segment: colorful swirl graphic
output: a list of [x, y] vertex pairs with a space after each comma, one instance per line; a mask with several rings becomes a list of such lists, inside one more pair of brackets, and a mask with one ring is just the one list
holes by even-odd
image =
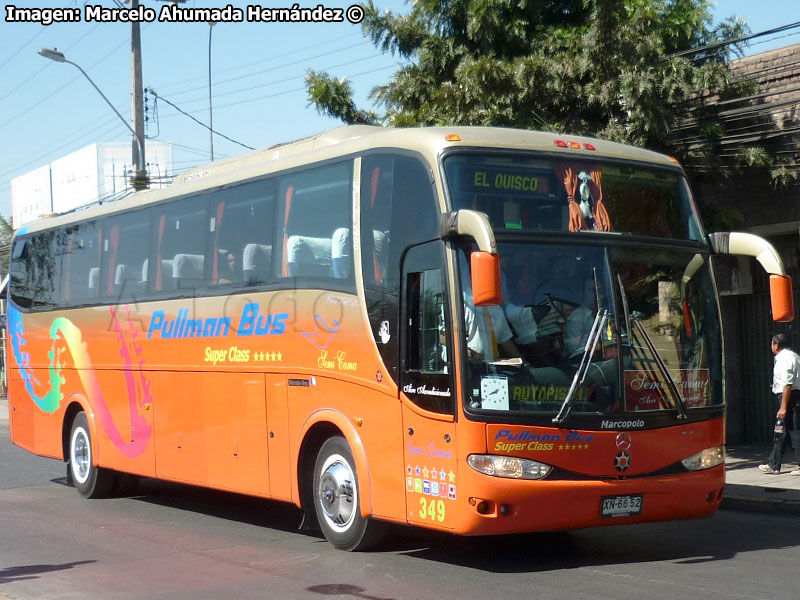
[[[9, 303], [8, 314], [8, 326], [12, 349], [16, 361], [20, 369], [25, 388], [34, 403], [44, 412], [52, 413], [57, 410], [62, 399], [61, 386], [65, 381], [60, 375], [62, 366], [56, 359], [55, 344], [48, 355], [50, 359], [49, 375], [50, 387], [47, 393], [41, 396], [36, 393], [35, 388], [41, 387], [41, 383], [35, 376], [30, 364], [30, 354], [24, 350], [27, 343], [24, 336], [24, 327], [21, 312]], [[51, 338], [55, 330], [51, 326]], [[58, 319], [52, 325], [56, 326]]]
[[118, 430], [96, 377], [86, 343], [82, 341], [82, 332], [70, 320], [60, 317], [53, 320], [49, 331], [52, 344], [49, 353], [49, 390], [41, 396], [35, 391], [43, 386], [31, 367], [30, 354], [25, 351], [26, 342], [22, 313], [14, 306], [9, 306], [8, 319], [12, 349], [27, 392], [35, 404], [44, 412], [53, 413], [58, 409], [63, 398], [62, 386], [64, 382], [62, 353], [68, 349], [89, 402], [101, 427], [117, 449], [125, 455], [132, 458], [138, 456], [146, 449], [153, 430], [142, 413], [146, 404], [152, 402], [150, 383], [143, 370], [142, 349], [137, 340], [137, 333], [131, 321], [129, 308], [125, 305], [122, 322], [118, 317], [115, 307], [110, 308], [113, 327], [118, 335], [119, 349], [127, 391], [131, 423], [130, 438], [127, 442]]

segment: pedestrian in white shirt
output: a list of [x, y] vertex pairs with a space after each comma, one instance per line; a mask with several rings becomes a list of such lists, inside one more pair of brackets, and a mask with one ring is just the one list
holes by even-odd
[[776, 418], [774, 441], [774, 446], [767, 463], [759, 466], [760, 470], [766, 474], [775, 474], [780, 473], [783, 454], [788, 442], [793, 446], [798, 467], [790, 474], [800, 476], [800, 410], [800, 356], [788, 347], [788, 337], [783, 334], [777, 334], [772, 339], [772, 351], [775, 356], [774, 360], [772, 390], [779, 405]]

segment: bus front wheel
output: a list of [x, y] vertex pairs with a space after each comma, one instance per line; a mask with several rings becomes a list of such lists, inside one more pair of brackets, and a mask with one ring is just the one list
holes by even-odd
[[358, 478], [352, 454], [345, 439], [341, 437], [332, 437], [323, 444], [316, 459], [314, 474], [314, 506], [318, 522], [326, 539], [337, 548], [350, 551], [363, 550], [378, 543], [381, 537], [381, 524], [361, 516], [358, 503], [359, 499]]
[[72, 425], [69, 442], [69, 458], [67, 466], [67, 476], [82, 497], [89, 498], [98, 498], [108, 495], [114, 483], [114, 476], [113, 472], [97, 467], [93, 464], [93, 446], [87, 417], [83, 411], [76, 415]]

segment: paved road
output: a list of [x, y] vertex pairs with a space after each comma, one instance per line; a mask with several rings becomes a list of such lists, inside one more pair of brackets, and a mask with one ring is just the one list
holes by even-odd
[[726, 511], [701, 521], [618, 527], [564, 533], [484, 539], [462, 539], [398, 529], [382, 552], [354, 553], [339, 552], [319, 538], [296, 531], [300, 515], [291, 507], [262, 500], [149, 481], [132, 497], [87, 501], [65, 485], [62, 463], [29, 455], [9, 444], [7, 424], [0, 422], [0, 599], [164, 599], [243, 598], [307, 599], [338, 598], [376, 600], [402, 599], [517, 600], [537, 598], [604, 598], [611, 599], [796, 598], [800, 574], [800, 517]]

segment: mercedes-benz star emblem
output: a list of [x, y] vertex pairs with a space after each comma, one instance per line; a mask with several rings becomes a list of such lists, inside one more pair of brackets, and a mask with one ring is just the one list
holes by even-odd
[[632, 439], [630, 433], [626, 432], [620, 432], [616, 437], [616, 446], [618, 450], [622, 451], [626, 451], [630, 450], [632, 443]]

